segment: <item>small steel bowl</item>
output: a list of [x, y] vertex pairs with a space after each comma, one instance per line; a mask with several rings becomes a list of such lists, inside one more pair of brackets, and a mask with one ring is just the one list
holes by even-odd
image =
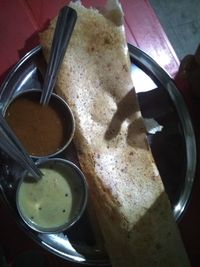
[[[52, 93], [49, 104], [53, 105], [58, 109], [59, 113], [60, 114], [61, 114], [65, 121], [66, 128], [65, 129], [63, 125], [64, 135], [63, 143], [53, 151], [49, 153], [41, 153], [36, 154], [30, 153], [25, 145], [24, 146], [32, 158], [37, 159], [47, 157], [55, 157], [63, 152], [68, 146], [71, 142], [73, 138], [75, 129], [75, 122], [73, 114], [70, 108], [66, 102], [61, 97], [54, 93]], [[9, 108], [13, 103], [14, 101], [23, 96], [32, 97], [38, 100], [38, 104], [40, 102], [41, 90], [37, 89], [29, 89], [19, 94], [11, 100], [5, 108], [3, 114], [6, 118], [8, 111], [9, 113]], [[22, 140], [20, 140], [22, 144], [23, 144]], [[12, 130], [15, 132], [15, 129]], [[30, 116], [30, 120], [32, 119]], [[33, 127], [33, 131], [35, 130]], [[43, 140], [45, 137], [44, 135]], [[57, 127], [57, 125], [54, 126]], [[47, 126], [46, 129], [48, 128]], [[28, 137], [28, 132], [27, 135]]]
[[35, 181], [35, 179], [29, 175], [27, 171], [24, 172], [18, 184], [16, 194], [16, 203], [17, 209], [23, 221], [33, 230], [43, 233], [57, 233], [66, 230], [76, 223], [81, 217], [87, 205], [88, 193], [88, 188], [86, 180], [81, 170], [72, 162], [58, 158], [41, 159], [36, 162], [39, 168], [43, 171], [44, 175], [39, 181]]

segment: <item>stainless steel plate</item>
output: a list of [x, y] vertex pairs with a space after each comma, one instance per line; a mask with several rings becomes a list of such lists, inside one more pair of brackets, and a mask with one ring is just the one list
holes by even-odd
[[[171, 203], [174, 216], [178, 221], [184, 213], [190, 197], [193, 184], [196, 166], [196, 147], [193, 129], [188, 112], [182, 97], [170, 77], [153, 60], [140, 50], [130, 45], [129, 46], [129, 51], [132, 64], [132, 73], [142, 113], [146, 122], [150, 123], [148, 138], [152, 149], [153, 154]], [[10, 210], [14, 213], [19, 224], [22, 228], [32, 239], [51, 252], [68, 260], [85, 264], [105, 265], [109, 264], [109, 260], [100, 243], [97, 242], [96, 235], [94, 235], [92, 224], [86, 211], [79, 223], [73, 227], [69, 231], [58, 234], [44, 234], [38, 233], [28, 228], [23, 222], [19, 216], [16, 209], [15, 198], [17, 180], [16, 178], [22, 170], [2, 153], [0, 155], [0, 183], [2, 199], [9, 206]], [[19, 93], [28, 89], [35, 88], [41, 88], [42, 80], [42, 70], [44, 70], [44, 61], [40, 47], [36, 47], [21, 60], [10, 73], [1, 87], [0, 94], [0, 110], [2, 113], [9, 102]], [[72, 143], [61, 156], [78, 164], [74, 146]]]

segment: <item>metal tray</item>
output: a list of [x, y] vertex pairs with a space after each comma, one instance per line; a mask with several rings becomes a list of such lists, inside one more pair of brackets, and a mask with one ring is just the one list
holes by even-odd
[[[175, 220], [180, 220], [184, 213], [190, 197], [193, 184], [196, 166], [196, 144], [192, 124], [186, 107], [182, 97], [172, 80], [162, 68], [147, 55], [139, 49], [129, 45], [129, 51], [132, 64], [132, 73], [142, 113], [146, 122], [150, 123], [148, 138], [153, 154], [171, 203]], [[87, 210], [79, 223], [66, 232], [58, 234], [44, 234], [38, 233], [28, 228], [22, 221], [17, 212], [15, 202], [15, 196], [16, 180], [13, 174], [17, 175], [21, 171], [17, 165], [2, 153], [0, 155], [0, 184], [2, 200], [6, 203], [24, 231], [34, 240], [43, 247], [53, 253], [65, 259], [79, 263], [86, 264], [105, 265], [109, 265], [109, 260], [100, 242], [97, 242], [97, 238], [92, 223]], [[28, 89], [35, 88], [41, 88], [43, 74], [42, 73], [45, 68], [44, 60], [40, 45], [23, 57], [10, 73], [2, 85], [0, 92], [0, 111], [3, 112], [6, 106], [17, 94]], [[75, 149], [72, 143], [62, 156], [78, 164]]]

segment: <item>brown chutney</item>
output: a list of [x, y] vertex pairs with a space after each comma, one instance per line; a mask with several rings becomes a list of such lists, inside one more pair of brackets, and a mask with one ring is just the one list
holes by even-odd
[[5, 117], [8, 123], [22, 144], [26, 149], [31, 156], [39, 157], [52, 155], [61, 149], [67, 143], [71, 136], [73, 131], [73, 117], [70, 110], [67, 111], [67, 109], [64, 105], [60, 99], [53, 94], [51, 97], [49, 104], [44, 106], [40, 104], [40, 91], [30, 91], [19, 96], [9, 105], [6, 111]]

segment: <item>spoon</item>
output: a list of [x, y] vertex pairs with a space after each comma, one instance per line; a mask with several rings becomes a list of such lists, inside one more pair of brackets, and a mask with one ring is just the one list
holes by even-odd
[[67, 6], [64, 6], [60, 11], [58, 17], [54, 34], [52, 44], [49, 62], [47, 68], [46, 74], [45, 75], [43, 87], [41, 96], [40, 101], [40, 103], [44, 105], [48, 104], [49, 100], [50, 100], [51, 94], [55, 85], [58, 72], [64, 56], [74, 28], [77, 18], [77, 14], [75, 10]]
[[1, 140], [0, 144], [0, 148], [23, 167], [31, 173], [36, 180], [38, 180], [42, 177], [42, 173], [28, 154], [11, 129], [2, 115], [0, 113], [0, 140]]

